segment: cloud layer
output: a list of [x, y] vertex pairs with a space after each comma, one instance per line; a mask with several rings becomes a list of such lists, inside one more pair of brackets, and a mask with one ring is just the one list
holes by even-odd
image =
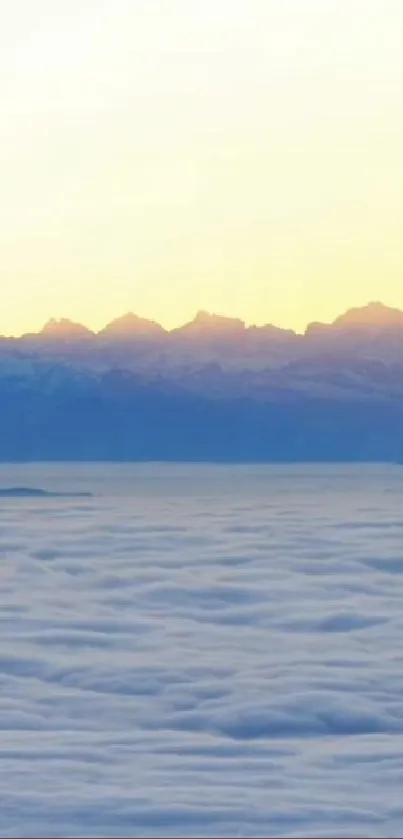
[[400, 836], [403, 817], [401, 798], [403, 728], [401, 647], [403, 575], [401, 505], [403, 482], [399, 469], [377, 467], [200, 467], [4, 466], [0, 468], [0, 485], [36, 485], [53, 492], [92, 491], [94, 498], [3, 498], [0, 511], [2, 645], [0, 655], [1, 801], [0, 835], [5, 837], [255, 836]]

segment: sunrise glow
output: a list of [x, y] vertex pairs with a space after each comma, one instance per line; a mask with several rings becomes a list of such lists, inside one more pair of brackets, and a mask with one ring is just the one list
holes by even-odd
[[3, 9], [0, 32], [1, 128], [0, 256], [2, 283], [0, 333], [16, 334], [40, 327], [50, 317], [70, 317], [95, 329], [128, 309], [172, 327], [189, 319], [201, 308], [240, 317], [251, 323], [271, 322], [300, 330], [311, 320], [329, 320], [347, 308], [377, 298], [390, 305], [403, 306], [403, 163], [403, 54], [401, 48], [403, 5], [397, 0], [203, 0], [105, 0], [15, 0]]

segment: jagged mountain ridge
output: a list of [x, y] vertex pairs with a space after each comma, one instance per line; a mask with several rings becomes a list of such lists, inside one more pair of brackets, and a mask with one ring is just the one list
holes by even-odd
[[350, 311], [330, 325], [311, 325], [303, 336], [273, 327], [248, 327], [240, 321], [200, 313], [195, 321], [180, 330], [167, 331], [129, 314], [97, 334], [67, 320], [49, 322], [40, 334], [0, 340], [0, 461], [45, 460], [170, 460], [239, 462], [346, 461], [403, 461], [403, 314], [376, 303], [362, 309]]
[[[245, 332], [266, 331], [291, 335], [296, 333], [292, 330], [268, 324], [260, 326], [247, 324], [241, 319], [199, 310], [193, 320], [171, 330], [167, 330], [157, 322], [137, 315], [133, 312], [128, 312], [110, 322], [97, 332], [92, 331], [88, 327], [65, 318], [51, 318], [44, 326], [40, 332], [21, 336], [26, 338], [34, 334], [46, 336], [65, 336], [69, 334], [73, 337], [88, 335], [122, 334], [129, 335], [150, 333], [181, 334], [202, 334], [209, 335], [233, 333], [238, 334]], [[378, 301], [372, 301], [365, 305], [351, 309], [338, 316], [330, 323], [309, 323], [305, 331], [305, 335], [316, 328], [327, 330], [331, 329], [366, 328], [403, 327], [403, 310], [388, 306]]]
[[163, 374], [172, 369], [179, 373], [195, 366], [218, 362], [226, 370], [279, 368], [297, 361], [311, 362], [318, 357], [376, 359], [388, 363], [398, 362], [403, 354], [403, 312], [375, 302], [359, 308], [349, 310], [329, 324], [310, 323], [303, 335], [269, 324], [261, 326], [248, 326], [242, 320], [199, 311], [193, 321], [169, 331], [155, 322], [130, 313], [114, 320], [96, 333], [81, 325], [65, 319], [49, 321], [39, 333], [0, 339], [0, 360], [34, 355], [53, 358], [58, 361], [72, 361], [101, 370], [124, 367], [135, 372], [155, 370]]

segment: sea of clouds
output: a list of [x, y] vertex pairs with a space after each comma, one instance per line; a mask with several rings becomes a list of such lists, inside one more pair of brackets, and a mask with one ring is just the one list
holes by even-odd
[[402, 837], [403, 829], [403, 470], [398, 467], [341, 467], [76, 466], [0, 466], [0, 486], [36, 486], [52, 491], [91, 491], [93, 498], [2, 498], [0, 504], [1, 645], [0, 656], [0, 835], [4, 837], [306, 837]]

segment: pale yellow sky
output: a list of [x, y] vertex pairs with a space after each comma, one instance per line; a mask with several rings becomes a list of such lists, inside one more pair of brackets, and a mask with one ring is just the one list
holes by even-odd
[[158, 0], [15, 0], [3, 5], [0, 22], [0, 332], [15, 334], [40, 327], [50, 316], [74, 318], [96, 328], [130, 308], [169, 327], [190, 319], [199, 308], [242, 317], [249, 322], [271, 322], [300, 329], [310, 320], [329, 320], [345, 308], [375, 299], [403, 308], [403, 0]]

